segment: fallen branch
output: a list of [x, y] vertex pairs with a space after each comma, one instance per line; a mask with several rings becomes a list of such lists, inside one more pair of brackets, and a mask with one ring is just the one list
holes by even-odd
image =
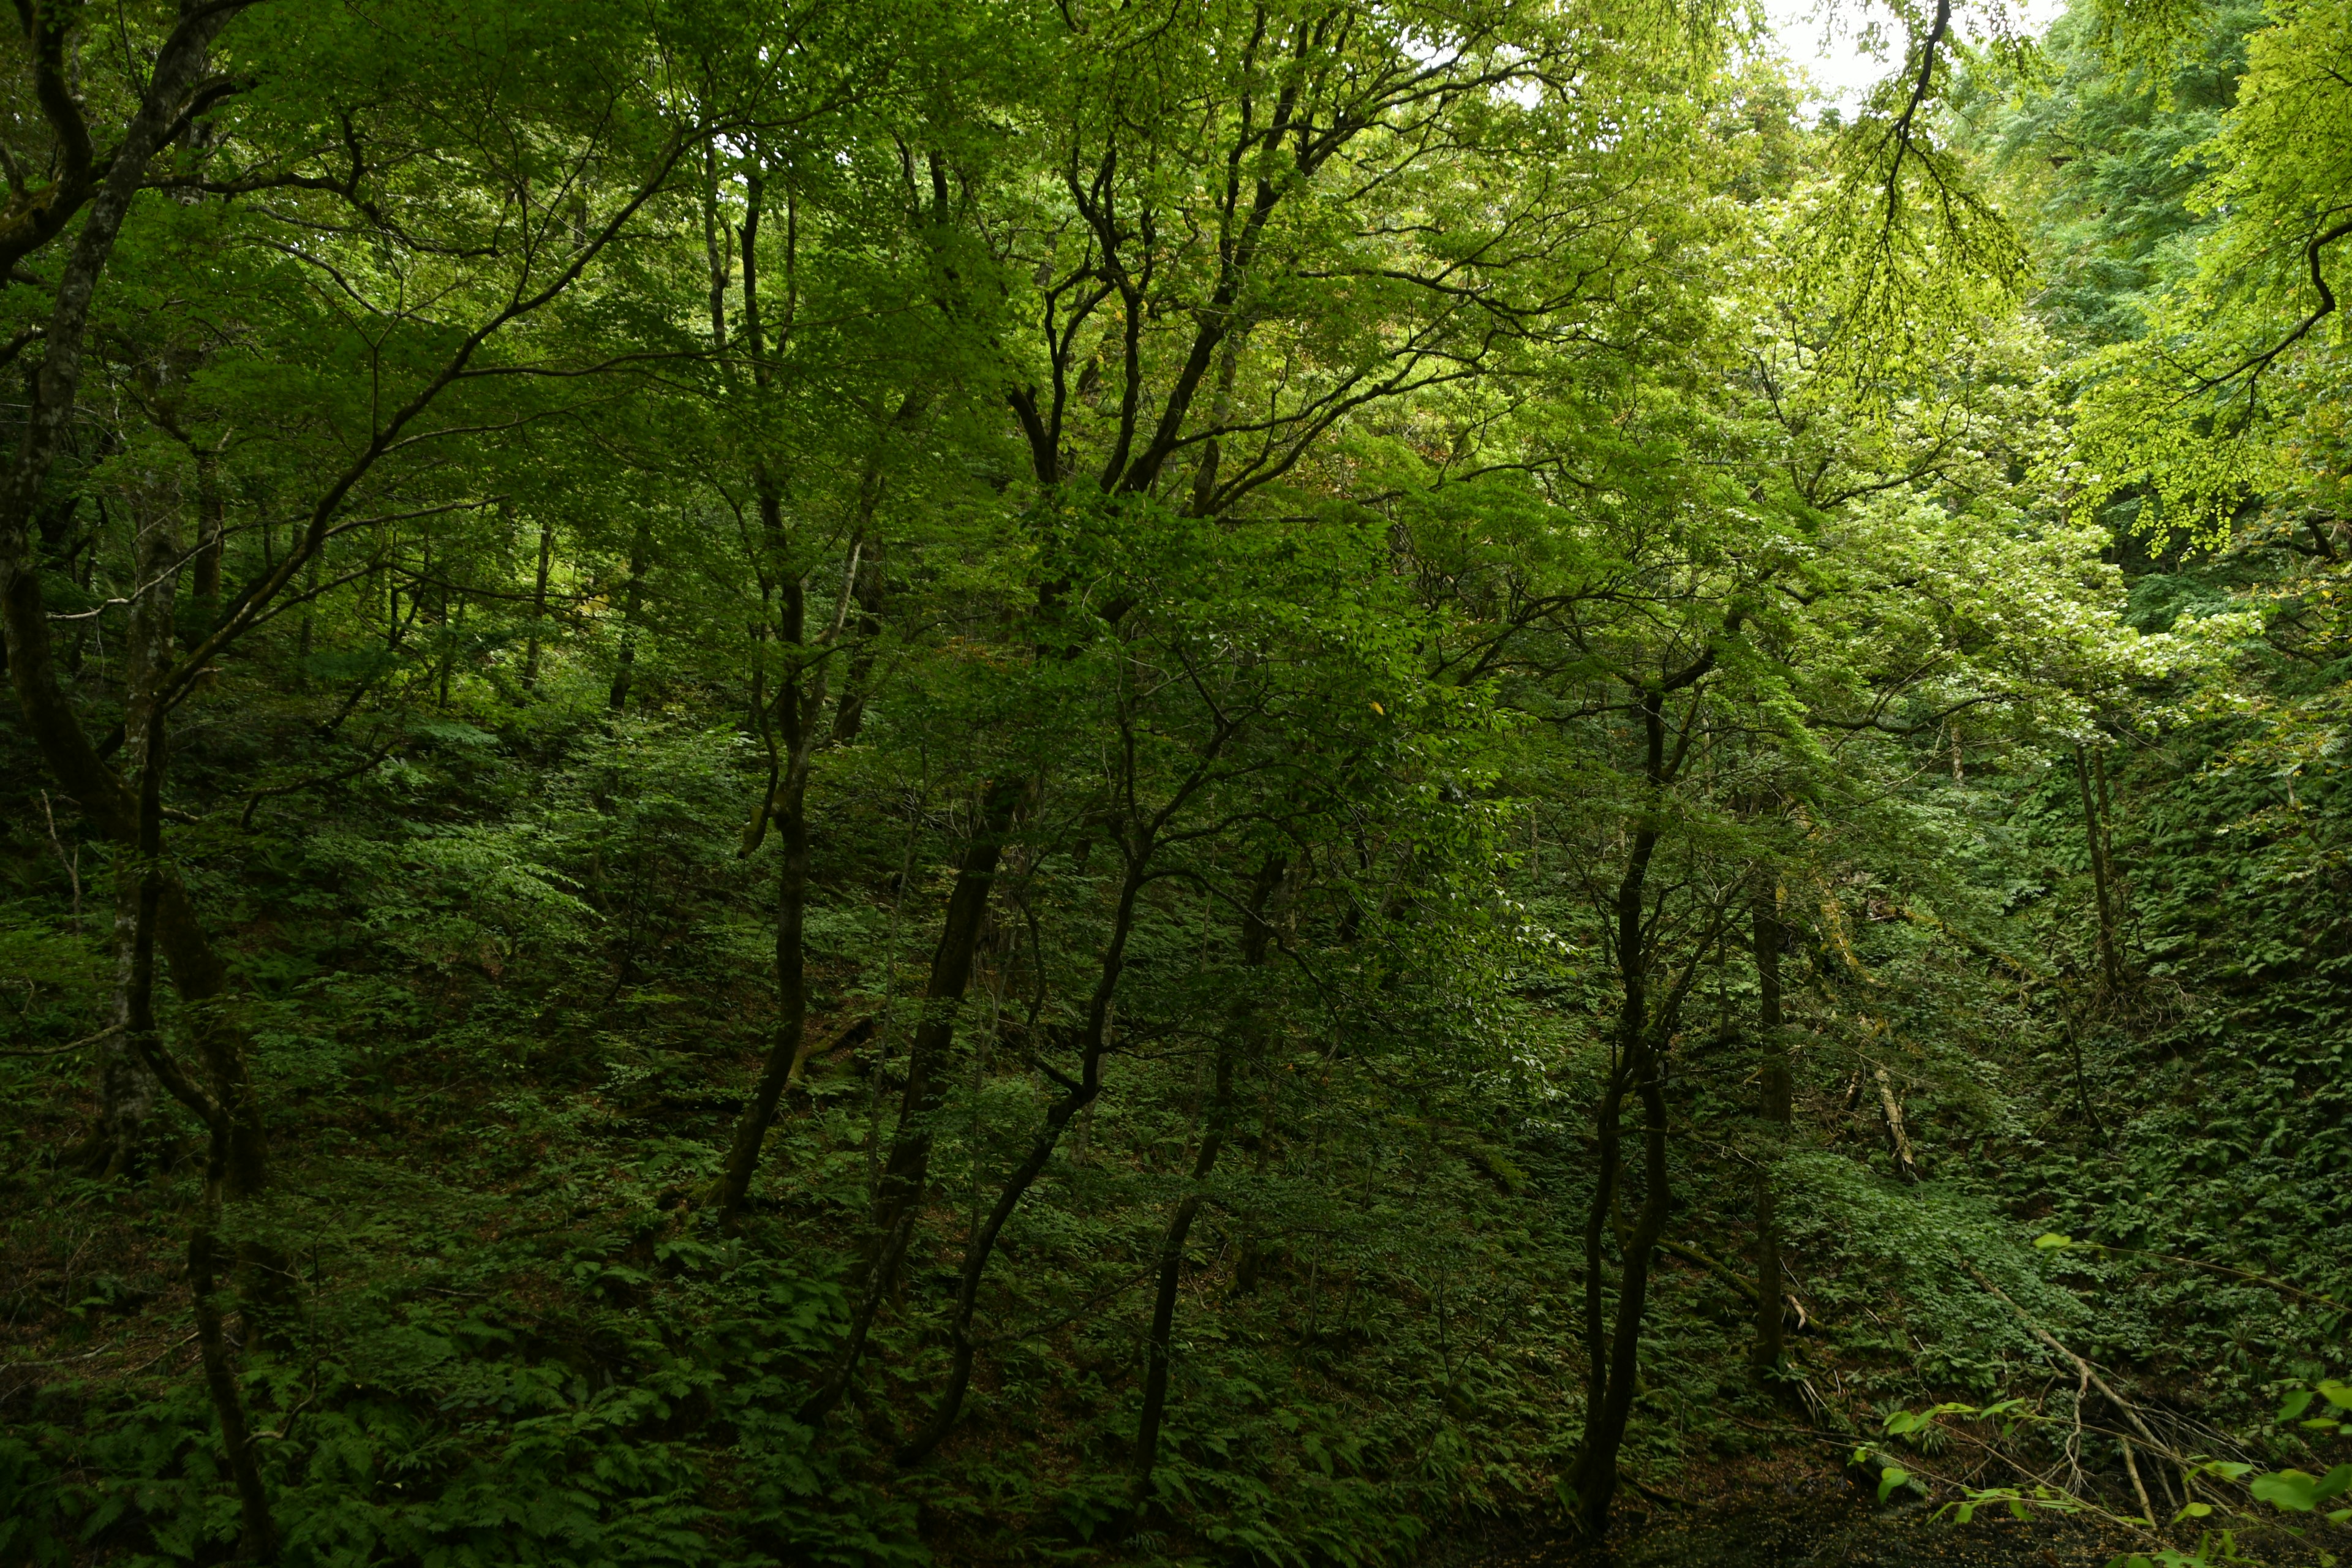
[[2036, 1340], [2078, 1370], [2084, 1382], [2096, 1388], [2140, 1436], [2151, 1450], [2167, 1458], [2181, 1468], [2184, 1495], [2194, 1496], [2189, 1488], [2194, 1467], [2158, 1438], [2141, 1415], [2137, 1407], [2116, 1393], [2099, 1374], [2093, 1365], [2063, 1344], [2041, 1326], [2012, 1300], [1964, 1259], [1963, 1267], [1980, 1286], [2010, 1308]]
[[84, 1048], [121, 1032], [124, 1026], [117, 1023], [83, 1038], [56, 1047], [29, 1048], [12, 1048], [0, 1051], [0, 1057], [17, 1058], [41, 1058], [63, 1055]]
[[1895, 1093], [1890, 1074], [1887, 1068], [1880, 1067], [1874, 1074], [1891, 1152], [1896, 1163], [1898, 1172], [1906, 1182], [1916, 1183], [1920, 1175], [1905, 1127], [1900, 1102]]
[[405, 738], [404, 734], [396, 734], [379, 749], [360, 763], [344, 769], [281, 784], [260, 787], [249, 791], [247, 802], [239, 819], [239, 828], [249, 828], [257, 807], [262, 799], [280, 796], [349, 780], [372, 770], [388, 758]]
[[1738, 1275], [1729, 1266], [1693, 1247], [1675, 1241], [1662, 1239], [1657, 1244], [1658, 1249], [1679, 1257], [1697, 1265], [1729, 1284], [1752, 1304], [1760, 1303], [1759, 1290], [1756, 1283]]
[[840, 1031], [829, 1041], [820, 1047], [803, 1049], [796, 1055], [788, 1071], [784, 1091], [789, 1092], [803, 1082], [806, 1068], [811, 1061], [833, 1055], [861, 1043], [872, 1036], [877, 1028], [876, 1017], [870, 1015], [854, 1021]]

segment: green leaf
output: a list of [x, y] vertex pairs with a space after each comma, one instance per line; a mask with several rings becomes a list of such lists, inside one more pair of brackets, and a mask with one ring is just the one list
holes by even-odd
[[2281, 1420], [2293, 1420], [2301, 1417], [2313, 1402], [2315, 1395], [2313, 1391], [2305, 1389], [2292, 1392], [2282, 1404], [2278, 1414]]
[[2256, 1499], [2284, 1510], [2305, 1512], [2311, 1511], [2321, 1498], [2318, 1479], [2300, 1470], [2287, 1469], [2257, 1477], [2250, 1484], [2250, 1490]]
[[1909, 1473], [1902, 1468], [1890, 1466], [1881, 1473], [1877, 1493], [1878, 1500], [1883, 1503], [1887, 1500], [1893, 1491], [1910, 1480]]
[[2055, 1233], [2046, 1233], [2037, 1237], [2033, 1245], [2038, 1248], [2048, 1250], [2067, 1247], [2073, 1246], [2073, 1239], [2065, 1235]]

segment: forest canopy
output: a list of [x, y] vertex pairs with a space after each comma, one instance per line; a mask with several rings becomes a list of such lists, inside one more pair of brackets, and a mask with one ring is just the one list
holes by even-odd
[[2037, 36], [2006, 5], [1857, 0], [1823, 16], [1884, 43], [1884, 79], [1844, 112], [1805, 86], [1755, 9], [1653, 0], [20, 0], [0, 27], [0, 1564], [1457, 1563], [1544, 1561], [2333, 1564], [2352, 1536], [2352, 793], [2351, 3], [2077, 0]]

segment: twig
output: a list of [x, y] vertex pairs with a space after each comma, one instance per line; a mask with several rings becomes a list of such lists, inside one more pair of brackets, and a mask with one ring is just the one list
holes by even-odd
[[384, 761], [406, 737], [397, 733], [379, 749], [359, 763], [336, 772], [280, 784], [256, 788], [248, 792], [247, 801], [239, 819], [239, 828], [249, 828], [256, 809], [262, 799], [289, 795], [311, 788], [347, 781], [371, 770]]
[[49, 798], [46, 790], [41, 790], [41, 796], [48, 835], [62, 866], [68, 873], [71, 889], [71, 924], [76, 934], [79, 935], [81, 928], [81, 885], [78, 870], [79, 847], [69, 860], [58, 831]]
[[2068, 1247], [2074, 1249], [2111, 1252], [2126, 1256], [2143, 1258], [2201, 1268], [2263, 1284], [2302, 1299], [2317, 1301], [2341, 1309], [2347, 1308], [2346, 1303], [2316, 1291], [2308, 1290], [2275, 1278], [2220, 1264], [2179, 1256], [2158, 1253], [2088, 1241], [2069, 1240]]
[[56, 1047], [31, 1048], [13, 1048], [0, 1051], [0, 1057], [19, 1058], [42, 1058], [64, 1055], [88, 1047], [121, 1032], [124, 1026], [118, 1023], [80, 1039]]
[[2121, 1436], [2118, 1440], [2126, 1471], [2144, 1516], [2153, 1524], [2157, 1517], [2138, 1470], [2130, 1439]]
[[2166, 1455], [2182, 1468], [2184, 1493], [2189, 1491], [2192, 1468], [2158, 1438], [2142, 1417], [2137, 1406], [2118, 1394], [2097, 1373], [2091, 1363], [2073, 1352], [2039, 1325], [2016, 1303], [1963, 1258], [1965, 1270], [1983, 1288], [2011, 1308], [2030, 1332], [2039, 1342], [2078, 1369], [2085, 1382], [2095, 1387], [2111, 1403], [2154, 1451]]

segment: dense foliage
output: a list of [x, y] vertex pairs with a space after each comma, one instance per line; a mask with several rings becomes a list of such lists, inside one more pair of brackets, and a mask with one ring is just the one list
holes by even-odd
[[2331, 1563], [2343, 1543], [2352, 1168], [2352, 595], [2342, 257], [2352, 252], [2352, 109], [2344, 0], [2080, 0], [2044, 37], [1898, 4], [1887, 79], [1850, 124], [1811, 106], [1745, 15], [1643, 0], [575, 5], [550, 0], [21, 0], [5, 37], [0, 608], [13, 700], [1, 721], [0, 1563], [1410, 1563], [1477, 1532], [1602, 1541], [1655, 1509], [1752, 1508], [1825, 1474], [1864, 1506], [1924, 1497], [1948, 1530], [2053, 1527], [2138, 1563]]

